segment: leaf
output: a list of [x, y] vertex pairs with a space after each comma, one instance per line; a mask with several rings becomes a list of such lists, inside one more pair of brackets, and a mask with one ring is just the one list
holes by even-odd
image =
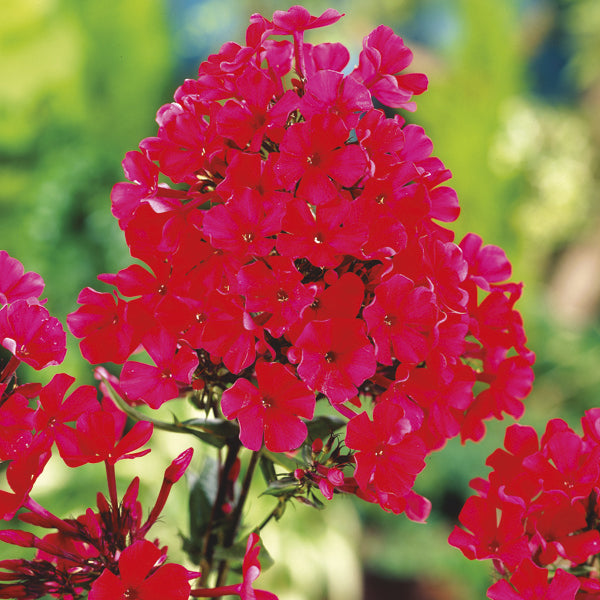
[[219, 468], [216, 459], [208, 456], [200, 473], [186, 473], [186, 478], [188, 482], [189, 494], [190, 536], [187, 542], [187, 547], [184, 548], [194, 563], [198, 564], [202, 550], [204, 538], [209, 526], [213, 507], [217, 495], [219, 482]]
[[306, 423], [308, 431], [308, 437], [311, 439], [325, 439], [337, 430], [345, 426], [347, 421], [340, 417], [325, 415], [320, 415]]
[[228, 439], [235, 438], [239, 436], [239, 428], [232, 422], [222, 419], [207, 419], [197, 418], [191, 419], [181, 422], [174, 416], [174, 421], [176, 425], [183, 428], [205, 442], [217, 448], [222, 448], [226, 443]]
[[267, 483], [268, 484], [276, 480], [277, 478], [273, 462], [267, 457], [261, 454], [260, 459], [260, 468], [264, 478]]
[[299, 482], [295, 479], [291, 477], [286, 477], [281, 479], [270, 482], [268, 488], [260, 495], [283, 496], [289, 496], [296, 492], [299, 488]]
[[291, 458], [287, 456], [283, 453], [274, 453], [267, 450], [264, 447], [261, 451], [261, 456], [275, 464], [282, 466], [284, 468], [289, 472], [293, 472], [302, 463], [296, 458], [298, 457]]

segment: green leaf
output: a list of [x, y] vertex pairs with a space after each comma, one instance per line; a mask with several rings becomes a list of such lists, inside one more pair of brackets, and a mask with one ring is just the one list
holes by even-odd
[[308, 437], [311, 439], [325, 439], [337, 430], [345, 426], [346, 422], [343, 418], [335, 416], [324, 415], [320, 415], [307, 423], [308, 433]]
[[261, 451], [261, 456], [275, 464], [277, 464], [283, 467], [289, 472], [293, 472], [298, 466], [302, 464], [302, 461], [298, 460], [298, 457], [290, 458], [282, 453], [274, 453], [267, 450], [264, 447]]
[[259, 465], [264, 478], [267, 483], [268, 484], [276, 480], [277, 478], [273, 462], [267, 457], [261, 454]]
[[207, 456], [202, 471], [198, 473], [185, 473], [188, 483], [189, 493], [190, 536], [187, 542], [185, 549], [194, 563], [198, 563], [202, 549], [204, 538], [209, 526], [213, 507], [217, 494], [219, 482], [219, 468], [216, 459]]
[[223, 419], [209, 419], [195, 418], [180, 422], [174, 417], [175, 423], [205, 442], [218, 448], [222, 448], [226, 443], [228, 439], [235, 438], [239, 435], [239, 428], [233, 423]]
[[286, 477], [281, 479], [270, 482], [268, 488], [260, 495], [285, 496], [290, 496], [299, 489], [299, 482], [293, 478], [290, 477]]

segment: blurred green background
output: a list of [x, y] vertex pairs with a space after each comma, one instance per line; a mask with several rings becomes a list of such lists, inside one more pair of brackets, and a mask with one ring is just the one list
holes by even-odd
[[[303, 4], [315, 15], [332, 6], [347, 16], [333, 27], [311, 33], [308, 41], [343, 41], [356, 62], [362, 38], [381, 22], [394, 28], [415, 52], [414, 70], [426, 72], [431, 86], [409, 119], [424, 126], [435, 144], [435, 152], [453, 173], [463, 212], [455, 228], [458, 240], [469, 230], [504, 248], [514, 265], [514, 279], [526, 281], [526, 292], [520, 304], [532, 349], [537, 352], [536, 385], [522, 422], [542, 428], [549, 417], [561, 416], [576, 427], [584, 410], [598, 403], [600, 383], [600, 216], [598, 198], [600, 131], [600, 3], [595, 0], [360, 0], [333, 1], [308, 0]], [[0, 247], [45, 277], [49, 309], [63, 320], [83, 286], [96, 286], [96, 274], [121, 269], [130, 262], [124, 242], [110, 211], [111, 185], [123, 179], [120, 163], [125, 153], [156, 131], [154, 116], [185, 77], [194, 77], [198, 63], [228, 40], [242, 41], [249, 14], [288, 8], [288, 4], [264, 0], [4, 0], [0, 38]], [[440, 600], [484, 598], [492, 567], [469, 562], [445, 543], [473, 477], [486, 475], [485, 457], [502, 442], [505, 423], [492, 423], [484, 442], [463, 447], [455, 441], [430, 459], [416, 489], [434, 502], [429, 525], [420, 525], [341, 498], [323, 513], [300, 507], [266, 530], [265, 542], [277, 563], [261, 580], [283, 600], [358, 600], [362, 598]], [[64, 515], [94, 502], [87, 494], [102, 473], [91, 468], [78, 478], [77, 487], [55, 465], [40, 485], [40, 498]], [[166, 534], [170, 518], [185, 530], [185, 490], [180, 489], [164, 521]], [[77, 374], [82, 383], [91, 381], [90, 369], [73, 351], [61, 369]], [[147, 460], [148, 504], [162, 469]], [[165, 437], [161, 451], [165, 467], [181, 443]], [[175, 559], [181, 551], [176, 535], [169, 544]], [[260, 515], [259, 501], [249, 509]]]

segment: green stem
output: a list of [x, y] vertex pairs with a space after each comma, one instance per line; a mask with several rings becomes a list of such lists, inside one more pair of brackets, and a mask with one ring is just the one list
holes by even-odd
[[201, 574], [200, 585], [205, 588], [212, 568], [215, 550], [219, 541], [217, 533], [214, 530], [217, 519], [222, 513], [222, 507], [225, 502], [227, 489], [229, 480], [229, 473], [235, 464], [241, 445], [237, 438], [228, 443], [226, 459], [221, 471], [217, 493], [215, 500], [212, 507], [207, 530], [204, 537], [204, 541], [202, 553], [202, 563], [200, 566]]
[[[223, 547], [228, 548], [233, 545], [235, 538], [241, 519], [243, 508], [249, 492], [255, 469], [259, 459], [260, 451], [254, 451], [252, 455], [246, 471], [239, 498], [234, 510], [231, 515], [229, 527], [224, 540]], [[229, 567], [229, 561], [223, 559], [219, 565], [218, 576], [216, 586], [219, 587], [225, 585], [226, 580]]]

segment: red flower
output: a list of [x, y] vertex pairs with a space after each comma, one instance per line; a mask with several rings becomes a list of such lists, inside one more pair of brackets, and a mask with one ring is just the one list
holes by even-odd
[[167, 401], [178, 397], [180, 388], [190, 384], [192, 375], [198, 365], [197, 353], [184, 342], [178, 347], [176, 339], [163, 329], [145, 335], [142, 343], [156, 366], [135, 361], [128, 361], [124, 364], [121, 375], [121, 386], [126, 395], [133, 401], [142, 401], [152, 408], [157, 408]]
[[80, 344], [81, 353], [90, 363], [95, 364], [112, 361], [120, 365], [128, 358], [134, 348], [133, 328], [126, 321], [125, 316], [126, 302], [116, 294], [102, 293], [88, 287], [81, 291], [77, 300], [82, 306], [67, 316], [67, 324], [74, 337], [83, 338]]
[[258, 382], [258, 389], [245, 379], [237, 379], [233, 386], [222, 394], [221, 407], [225, 416], [229, 419], [237, 418], [240, 426], [240, 439], [244, 446], [257, 452], [262, 447], [263, 437], [267, 448], [274, 452], [284, 452], [298, 448], [306, 438], [308, 428], [300, 418], [312, 419], [315, 405], [314, 395], [302, 381], [298, 380], [290, 370], [279, 363], [268, 363], [260, 361], [256, 366], [256, 374]]
[[77, 421], [75, 430], [63, 431], [63, 435], [57, 439], [57, 443], [61, 457], [68, 466], [75, 467], [88, 463], [94, 463], [103, 461], [113, 465], [120, 460], [133, 458], [147, 454], [150, 449], [134, 452], [146, 443], [152, 435], [153, 425], [146, 421], [138, 421], [133, 426], [123, 437], [122, 430], [124, 423], [119, 421], [108, 410], [98, 410], [81, 415]]
[[24, 268], [21, 262], [10, 256], [3, 249], [0, 253], [0, 306], [21, 299], [38, 298], [44, 290], [44, 282], [41, 276], [34, 272], [24, 272]]
[[19, 359], [35, 369], [39, 370], [51, 365], [57, 365], [61, 363], [66, 353], [66, 334], [60, 322], [55, 317], [51, 317], [48, 311], [35, 300], [26, 300], [20, 299], [0, 309], [0, 343]]
[[340, 117], [332, 115], [317, 115], [309, 121], [292, 125], [287, 131], [280, 146], [280, 157], [275, 169], [280, 182], [286, 189], [290, 189], [298, 182], [297, 196], [307, 198], [312, 204], [319, 205], [332, 201], [339, 194], [336, 182], [347, 188], [355, 184], [364, 174], [367, 162], [365, 152], [358, 145], [346, 144], [349, 132]]
[[551, 581], [548, 580], [548, 571], [537, 566], [530, 560], [524, 560], [510, 580], [510, 584], [505, 580], [498, 581], [488, 589], [488, 597], [492, 600], [575, 600], [576, 594], [580, 587], [580, 583], [575, 576], [561, 569], [557, 569], [555, 574]]
[[264, 262], [256, 262], [243, 267], [238, 274], [239, 292], [244, 295], [246, 299], [245, 304], [246, 310], [251, 313], [262, 312], [268, 317], [263, 326], [275, 337], [279, 337], [293, 325], [299, 318], [301, 311], [312, 302], [315, 293], [315, 289], [301, 284], [302, 276], [289, 258], [274, 256], [266, 258]]
[[333, 318], [323, 321], [315, 321], [308, 324], [295, 342], [296, 347], [302, 350], [302, 356], [297, 371], [301, 378], [314, 390], [320, 391], [327, 396], [333, 404], [342, 403], [358, 394], [358, 386], [375, 373], [376, 367], [374, 348], [364, 333], [364, 322], [358, 319]]
[[419, 94], [425, 91], [428, 83], [425, 74], [413, 73], [401, 75], [397, 74], [406, 68], [412, 61], [413, 54], [404, 44], [402, 38], [396, 35], [391, 28], [381, 24], [363, 40], [363, 48], [359, 57], [359, 66], [352, 72], [351, 76], [364, 83], [374, 96], [384, 105], [395, 108], [403, 108], [407, 110], [415, 110], [415, 103], [410, 101], [413, 94]]
[[423, 287], [415, 287], [413, 282], [399, 273], [375, 288], [375, 299], [362, 311], [368, 326], [368, 331], [375, 343], [377, 360], [383, 364], [392, 365], [392, 356], [402, 362], [417, 363], [425, 359], [436, 339], [436, 325], [438, 318], [438, 311], [435, 294]]
[[226, 205], [216, 205], [206, 213], [203, 223], [203, 233], [209, 237], [213, 246], [240, 255], [267, 256], [274, 247], [274, 241], [271, 237], [280, 230], [284, 207], [276, 204], [266, 205], [260, 194], [256, 190], [244, 189], [241, 193], [231, 197]]
[[107, 568], [92, 585], [89, 595], [89, 600], [128, 600], [134, 598], [141, 600], [187, 600], [190, 592], [189, 575], [187, 569], [180, 565], [171, 563], [161, 565], [165, 555], [152, 543], [145, 540], [138, 540], [124, 550], [118, 560], [119, 572], [118, 576]]
[[33, 417], [33, 423], [36, 430], [51, 443], [56, 439], [60, 439], [68, 428], [65, 423], [77, 420], [83, 413], [90, 412], [99, 407], [95, 387], [87, 385], [78, 387], [65, 399], [64, 397], [68, 389], [76, 379], [62, 372], [53, 377], [49, 383], [40, 390], [39, 394], [38, 407]]
[[386, 501], [386, 494], [402, 497], [410, 492], [416, 476], [425, 466], [424, 458], [426, 453], [425, 445], [419, 437], [411, 433], [412, 429], [410, 422], [405, 418], [403, 409], [394, 403], [385, 401], [375, 405], [372, 422], [365, 411], [349, 421], [345, 440], [346, 446], [357, 451], [354, 457], [356, 464], [355, 478], [361, 489], [366, 490], [371, 487]]

